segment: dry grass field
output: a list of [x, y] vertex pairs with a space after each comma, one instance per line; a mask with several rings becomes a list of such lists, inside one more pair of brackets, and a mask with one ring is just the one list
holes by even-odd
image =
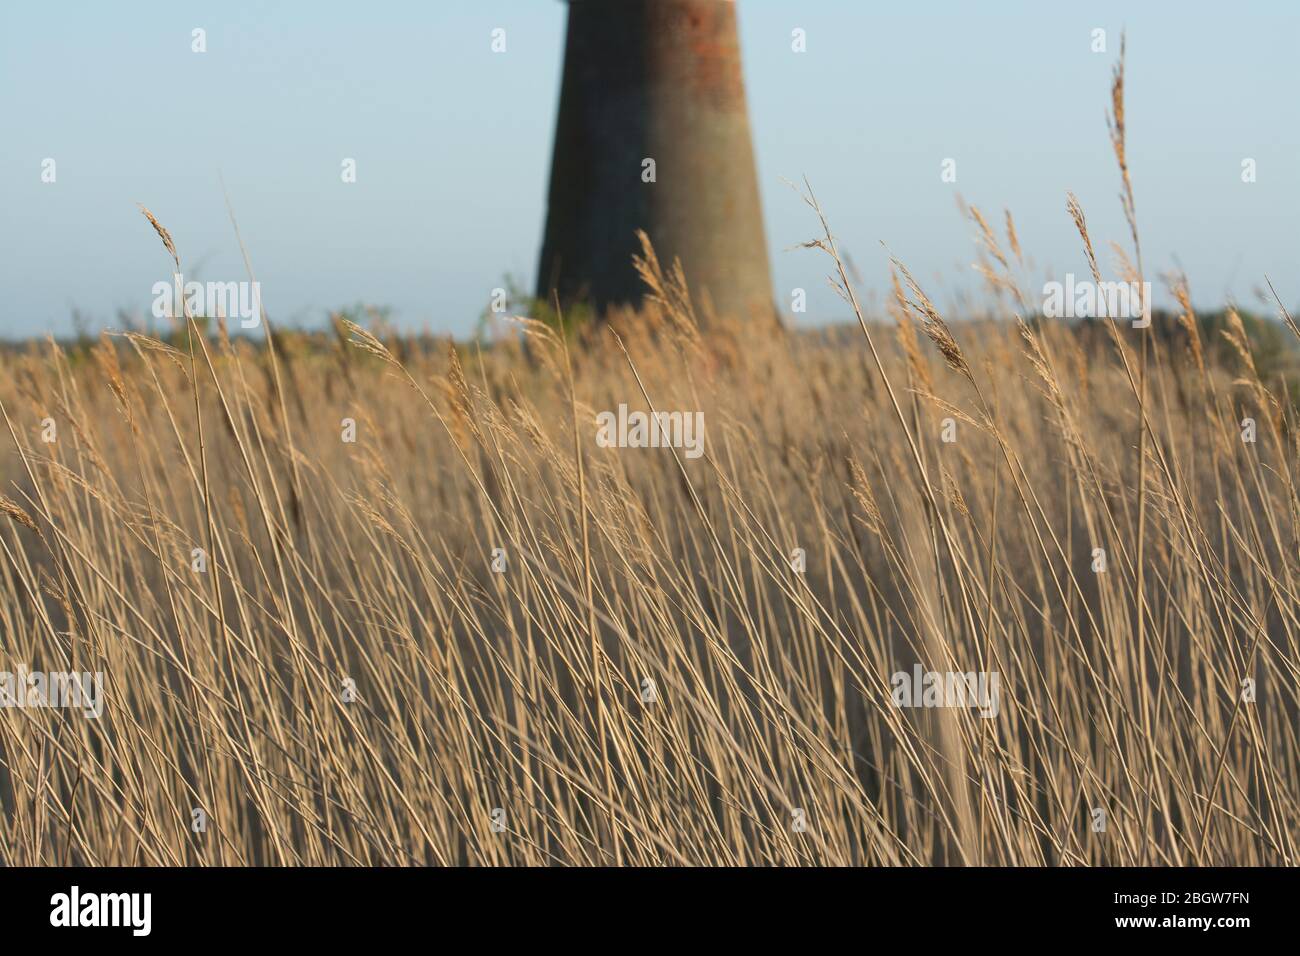
[[[823, 256], [861, 322], [832, 336], [710, 318], [648, 250], [641, 267], [655, 295], [642, 311], [573, 330], [532, 321], [485, 347], [416, 341], [338, 321], [335, 337], [280, 333], [259, 344], [182, 322], [166, 342], [131, 332], [76, 352], [45, 342], [0, 356], [0, 632], [6, 666], [103, 673], [104, 711], [0, 708], [0, 863], [114, 865], [901, 865], [1294, 864], [1300, 819], [1297, 640], [1300, 629], [1300, 504], [1295, 409], [1232, 312], [1211, 342], [1190, 308], [1147, 331], [1105, 320], [1083, 330], [1037, 319], [1010, 219], [996, 230], [972, 209], [997, 320], [948, 323], [899, 263], [896, 296], [879, 322], [862, 315], [827, 229], [807, 256]], [[597, 446], [595, 416], [616, 407], [704, 412], [705, 453]], [[1000, 675], [997, 716], [970, 709], [894, 707], [890, 676], [922, 668]], [[1121, 83], [1115, 151], [1123, 163]]]

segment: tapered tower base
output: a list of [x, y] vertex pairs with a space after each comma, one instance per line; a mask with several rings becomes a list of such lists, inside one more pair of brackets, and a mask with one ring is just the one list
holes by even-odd
[[740, 61], [735, 4], [732, 0], [570, 0], [565, 58], [546, 224], [537, 285], [538, 297], [549, 300], [554, 289], [564, 303], [586, 300], [602, 310], [611, 305], [639, 302], [645, 290], [631, 263], [640, 249], [634, 232], [645, 229], [664, 265], [679, 257], [697, 302], [706, 290], [718, 312], [773, 315], [771, 282]]

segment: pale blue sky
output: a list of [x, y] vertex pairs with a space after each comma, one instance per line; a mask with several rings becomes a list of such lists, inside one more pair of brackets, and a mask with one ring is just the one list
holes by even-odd
[[[0, 6], [0, 337], [70, 331], [74, 306], [96, 326], [116, 326], [118, 308], [147, 315], [153, 282], [170, 274], [163, 250], [134, 205], [148, 204], [174, 235], [191, 279], [243, 279], [242, 261], [225, 212], [219, 177], [223, 175], [272, 317], [284, 322], [319, 324], [329, 309], [360, 302], [390, 306], [400, 327], [466, 334], [507, 271], [531, 287], [542, 232], [566, 9], [560, 0], [427, 0], [423, 2], [42, 2]], [[1066, 189], [1080, 196], [1106, 268], [1108, 241], [1125, 237], [1104, 118], [1120, 30], [1127, 27], [1130, 160], [1148, 274], [1184, 266], [1199, 304], [1216, 305], [1229, 294], [1248, 305], [1266, 273], [1289, 304], [1300, 299], [1300, 122], [1300, 4], [1293, 2], [869, 2], [862, 0], [740, 0], [741, 37], [776, 297], [787, 305], [792, 287], [809, 289], [807, 324], [845, 318], [845, 309], [825, 284], [826, 264], [817, 252], [785, 250], [815, 233], [815, 222], [782, 180], [808, 176], [870, 291], [889, 287], [883, 239], [942, 304], [964, 288], [977, 292], [971, 226], [956, 214], [954, 190], [998, 219], [1008, 206], [1041, 278], [1087, 270], [1064, 205]], [[944, 157], [958, 160], [956, 186], [939, 181]], [[358, 183], [340, 182], [342, 158], [357, 159]], [[1089, 51], [1094, 27], [1108, 30], [1108, 53]], [[507, 54], [490, 52], [492, 28], [507, 29]], [[190, 52], [194, 27], [207, 29], [207, 53]], [[1244, 157], [1257, 160], [1258, 182], [1240, 182]], [[807, 53], [791, 52], [790, 32], [807, 30]], [[57, 183], [40, 182], [45, 157], [57, 162]]]

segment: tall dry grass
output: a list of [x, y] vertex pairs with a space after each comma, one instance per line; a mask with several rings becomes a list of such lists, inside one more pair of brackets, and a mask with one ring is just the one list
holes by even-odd
[[[9, 864], [384, 863], [1294, 863], [1300, 752], [1296, 737], [1297, 449], [1289, 412], [1252, 373], [1247, 338], [1231, 371], [1152, 339], [1143, 593], [1137, 591], [1139, 405], [1122, 361], [1060, 327], [1007, 323], [952, 329], [909, 280], [901, 280], [895, 330], [864, 322], [878, 352], [831, 337], [754, 336], [723, 326], [704, 336], [662, 306], [566, 342], [544, 327], [485, 351], [425, 350], [358, 330], [325, 349], [281, 336], [278, 357], [238, 339], [194, 340], [195, 360], [154, 339], [106, 339], [81, 363], [53, 344], [5, 359], [0, 398], [9, 432], [0, 546], [0, 622], [7, 666], [104, 672], [107, 706], [99, 721], [69, 711], [0, 709], [1, 858]], [[593, 412], [618, 405], [705, 411], [706, 454], [694, 462], [668, 449], [598, 449]], [[893, 708], [888, 676], [919, 661], [928, 669], [1000, 672], [1001, 714]], [[1240, 441], [1242, 415], [1258, 418], [1258, 443]], [[190, 569], [194, 547], [212, 555], [207, 574]], [[1257, 702], [1241, 703], [1242, 677], [1258, 682]], [[357, 443], [341, 442], [341, 419], [357, 420]], [[206, 834], [190, 830], [194, 806], [210, 816]], [[941, 419], [956, 420], [957, 442], [940, 442]], [[1091, 832], [1094, 807], [1108, 810], [1107, 832]], [[1093, 548], [1107, 550], [1108, 571], [1092, 573]], [[789, 567], [794, 547], [807, 550], [807, 573]], [[57, 442], [39, 440], [45, 417], [58, 423]], [[493, 548], [505, 549], [506, 573], [491, 572]]]
[[[950, 325], [900, 262], [888, 324], [866, 319], [828, 225], [814, 243], [861, 323], [852, 335], [753, 334], [753, 325], [700, 320], [681, 276], [648, 253], [640, 266], [654, 296], [644, 312], [564, 335], [536, 322], [489, 348], [438, 347], [341, 324], [333, 341], [275, 333], [265, 348], [183, 324], [172, 344], [136, 334], [104, 338], [86, 357], [52, 344], [0, 357], [0, 406], [8, 435], [0, 465], [0, 630], [4, 667], [104, 672], [107, 703], [98, 721], [62, 710], [0, 709], [0, 860], [7, 864], [1295, 864], [1300, 802], [1297, 679], [1300, 577], [1295, 409], [1258, 371], [1242, 323], [1228, 323], [1229, 363], [1200, 340], [1184, 282], [1180, 337], [1109, 324], [1103, 342], [1029, 318], [1021, 252], [1008, 214], [1005, 243], [975, 208], [983, 271], [1007, 319]], [[617, 406], [705, 412], [706, 455], [596, 447], [594, 414]], [[889, 676], [919, 663], [928, 669], [1000, 673], [1000, 713], [892, 707]], [[1123, 141], [1121, 73], [1116, 143], [1136, 242]], [[1257, 442], [1241, 441], [1242, 417], [1258, 420]], [[1070, 208], [1094, 264], [1082, 208]], [[342, 419], [356, 420], [357, 442], [341, 441]], [[791, 569], [792, 548], [806, 549], [807, 572]], [[193, 548], [209, 554], [207, 572], [192, 571]], [[956, 443], [939, 440], [945, 418], [956, 422]], [[41, 441], [43, 419], [56, 421], [57, 441]], [[1093, 572], [1093, 549], [1106, 549], [1107, 571]], [[193, 808], [206, 811], [206, 832], [191, 829]]]

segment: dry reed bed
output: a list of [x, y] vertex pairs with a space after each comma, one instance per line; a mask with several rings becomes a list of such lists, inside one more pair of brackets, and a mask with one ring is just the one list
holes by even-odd
[[[419, 352], [357, 330], [329, 350], [196, 341], [196, 361], [138, 337], [100, 343], [93, 362], [74, 363], [55, 346], [7, 361], [0, 394], [14, 443], [4, 460], [11, 520], [0, 531], [6, 664], [104, 672], [108, 705], [98, 721], [54, 710], [0, 710], [5, 863], [1029, 863], [1291, 863], [1297, 822], [1295, 441], [1266, 388], [1154, 345], [1150, 382], [1141, 655], [1137, 638], [1137, 401], [1116, 355], [1083, 351], [1069, 329], [1001, 324], [963, 330], [957, 371], [917, 344], [924, 327], [907, 294], [895, 309], [902, 346], [876, 325], [884, 379], [863, 349], [721, 325], [702, 337], [669, 293], [645, 314], [565, 343], [545, 329], [484, 351]], [[598, 449], [595, 410], [653, 406], [706, 412], [706, 456], [693, 461], [664, 449]], [[888, 676], [919, 661], [927, 668], [1000, 672], [999, 717], [891, 707]], [[1259, 442], [1240, 441], [1242, 414], [1259, 416]], [[214, 555], [208, 574], [191, 571], [193, 547]], [[1258, 681], [1257, 703], [1239, 704], [1242, 676]], [[1091, 572], [1092, 548], [1107, 548], [1108, 572]], [[1091, 832], [1091, 808], [1108, 810], [1107, 832]], [[789, 568], [791, 548], [807, 549], [807, 573]], [[191, 832], [192, 807], [210, 815], [207, 833]], [[957, 420], [957, 442], [939, 441], [943, 417]], [[60, 428], [55, 444], [38, 440], [45, 416]], [[341, 442], [342, 418], [357, 420], [357, 443]], [[492, 548], [506, 550], [507, 572], [491, 572]]]

